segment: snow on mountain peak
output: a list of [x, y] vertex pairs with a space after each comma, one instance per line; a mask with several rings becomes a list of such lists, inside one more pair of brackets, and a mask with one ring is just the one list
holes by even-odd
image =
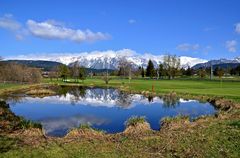
[[[154, 55], [149, 53], [143, 54], [139, 54], [134, 51], [135, 50], [127, 49], [123, 49], [115, 51], [113, 50], [101, 51], [95, 51], [89, 52], [73, 53], [63, 54], [59, 53], [53, 54], [43, 54], [37, 55], [37, 56], [33, 54], [31, 55], [23, 55], [16, 57], [11, 57], [7, 59], [30, 60], [42, 60], [55, 61], [63, 63], [67, 65], [71, 64], [72, 63], [77, 62], [81, 65], [89, 68], [100, 69], [106, 69], [104, 68], [112, 69], [116, 69], [118, 68], [118, 64], [121, 59], [124, 58], [130, 62], [131, 62], [136, 66], [141, 66], [146, 67], [149, 60], [150, 59], [152, 60], [155, 66], [163, 62], [164, 55]], [[194, 58], [185, 56], [181, 56], [180, 59], [182, 67], [186, 68], [188, 66], [193, 67], [195, 64], [207, 62], [207, 60], [200, 59], [198, 58]]]

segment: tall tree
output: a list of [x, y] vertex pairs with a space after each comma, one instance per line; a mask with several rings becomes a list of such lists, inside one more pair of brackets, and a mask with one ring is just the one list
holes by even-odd
[[189, 65], [188, 67], [185, 73], [187, 73], [184, 75], [188, 76], [192, 76], [193, 72], [193, 71]]
[[79, 72], [79, 79], [82, 80], [83, 83], [86, 78], [86, 68], [81, 66], [79, 69], [78, 74]]
[[164, 57], [164, 61], [163, 66], [164, 64], [164, 68], [166, 71], [166, 73], [169, 79], [171, 79], [175, 77], [179, 71], [180, 69], [180, 58], [175, 55], [167, 55], [165, 56]]
[[163, 77], [165, 74], [165, 72], [163, 64], [160, 64], [159, 67], [159, 71], [158, 69], [159, 73], [159, 77], [162, 78], [163, 78]]
[[80, 73], [79, 74], [80, 69], [79, 64], [78, 62], [75, 62], [71, 68], [71, 75], [75, 80], [75, 82], [78, 82], [79, 75]]
[[224, 74], [224, 70], [221, 68], [219, 68], [216, 73], [217, 73], [217, 76], [221, 79]]
[[69, 68], [65, 65], [60, 65], [59, 68], [60, 73], [59, 71], [60, 77], [64, 80], [62, 81], [66, 81], [68, 76], [69, 76]]
[[152, 78], [153, 78], [155, 74], [154, 65], [152, 61], [150, 60], [149, 60], [146, 70], [146, 76]]
[[131, 79], [133, 74], [133, 63], [126, 60], [128, 59], [124, 58], [121, 58], [119, 62], [119, 71], [121, 72], [120, 74], [125, 77], [128, 77], [129, 79], [129, 83]]
[[235, 68], [236, 74], [238, 74], [240, 77], [240, 65], [239, 65]]
[[198, 74], [200, 78], [203, 78], [201, 79], [205, 78], [206, 74], [206, 70], [203, 68], [202, 68], [198, 70]]
[[145, 75], [145, 72], [143, 66], [141, 68], [141, 75], [143, 79]]
[[219, 69], [219, 67], [216, 67], [213, 72], [214, 75], [217, 76], [218, 76], [218, 73], [217, 73]]
[[36, 68], [32, 68], [22, 65], [14, 63], [2, 63], [2, 65], [0, 65], [0, 80], [3, 81], [18, 82], [22, 83], [23, 82], [27, 82], [36, 83], [41, 81], [42, 77], [42, 73], [40, 69]]

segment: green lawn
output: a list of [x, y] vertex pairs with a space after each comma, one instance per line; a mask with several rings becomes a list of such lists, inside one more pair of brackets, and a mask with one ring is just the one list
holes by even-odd
[[8, 84], [0, 83], [0, 90], [5, 89], [7, 89], [18, 86], [18, 84]]
[[[146, 91], [152, 92], [152, 85], [154, 88], [154, 92], [159, 93], [168, 93], [174, 91], [180, 94], [202, 95], [207, 96], [216, 96], [223, 97], [228, 99], [232, 99], [236, 101], [240, 101], [240, 82], [234, 81], [220, 81], [198, 80], [147, 80], [137, 79], [131, 80], [130, 84], [129, 85], [129, 80], [125, 79], [121, 80], [122, 79], [114, 79], [112, 80], [111, 80], [108, 86], [117, 87], [123, 86], [124, 87], [129, 87], [131, 90], [139, 92]], [[45, 79], [44, 82], [47, 83], [53, 83], [63, 85], [68, 85], [73, 84], [71, 85], [100, 86], [107, 86], [104, 82], [103, 80], [94, 78], [95, 79], [86, 79], [82, 84], [82, 81], [78, 81], [80, 82], [76, 84], [74, 83], [65, 83], [60, 80], [59, 81], [55, 80], [51, 81]]]
[[0, 95], [4, 94], [5, 93], [17, 91], [23, 89], [30, 88], [32, 86], [37, 85], [39, 84], [19, 84], [5, 83], [0, 83]]
[[[119, 88], [119, 87], [137, 92], [147, 91], [152, 92], [152, 87], [154, 87], [154, 92], [159, 94], [168, 93], [174, 91], [181, 95], [185, 95], [188, 94], [193, 95], [216, 96], [223, 97], [227, 99], [231, 99], [240, 102], [240, 81], [230, 81], [226, 80], [222, 81], [196, 80], [185, 79], [171, 80], [153, 80], [133, 79], [129, 84], [129, 80], [125, 79], [120, 79], [114, 78], [110, 81], [108, 85], [105, 84], [104, 81], [98, 78], [89, 79], [89, 78], [83, 81], [85, 82], [79, 81], [79, 83], [74, 83], [74, 79], [70, 79], [71, 83], [64, 83], [60, 78], [58, 81], [55, 79], [51, 81], [50, 79], [44, 79], [42, 83], [46, 84], [73, 85], [94, 86], [109, 86]], [[0, 83], [0, 94], [5, 92], [17, 90], [29, 87], [29, 85], [11, 84], [6, 84]]]
[[[239, 106], [229, 111], [220, 111], [219, 117], [215, 116], [204, 117], [196, 120], [190, 123], [180, 119], [172, 119], [170, 125], [162, 126], [160, 131], [156, 131], [145, 135], [136, 135], [132, 136], [119, 134], [105, 135], [99, 137], [94, 134], [90, 135], [87, 133], [86, 137], [66, 138], [56, 139], [43, 137], [28, 131], [25, 136], [21, 133], [16, 136], [0, 133], [0, 157], [60, 157], [110, 157], [108, 158], [117, 157], [240, 157], [240, 125], [240, 113]], [[215, 96], [220, 96], [240, 102], [240, 82], [225, 81], [221, 83], [220, 81], [192, 80], [143, 80], [139, 79], [132, 80], [130, 84], [128, 80], [115, 79], [111, 80], [109, 86], [128, 90], [130, 89], [136, 92], [148, 91], [152, 92], [152, 85], [154, 85], [154, 91], [160, 94], [175, 91], [181, 95], [186, 93], [194, 95]], [[73, 85], [96, 86], [107, 86], [101, 79], [88, 79], [83, 82], [75, 83], [65, 83], [60, 80], [55, 80], [51, 81], [48, 79], [43, 80], [43, 84]], [[15, 90], [30, 87], [29, 85], [0, 84], [0, 93], [9, 90]], [[7, 117], [2, 117], [3, 119]]]
[[90, 135], [87, 137], [77, 137], [74, 139], [68, 139], [64, 138], [60, 139], [49, 139], [36, 146], [32, 146], [30, 142], [27, 144], [22, 141], [35, 138], [26, 138], [22, 137], [15, 139], [6, 137], [0, 137], [0, 146], [3, 152], [0, 156], [4, 158], [21, 157], [27, 158], [34, 157], [56, 157], [60, 158], [77, 157], [91, 158], [94, 157], [104, 158], [135, 157], [223, 157], [234, 157], [238, 158], [240, 155], [240, 133], [239, 114], [237, 118], [230, 118], [222, 120], [212, 119], [193, 123], [193, 125], [189, 124], [181, 124], [178, 128], [170, 129], [162, 129], [155, 134], [131, 136], [123, 135], [105, 135], [102, 137], [92, 139]]

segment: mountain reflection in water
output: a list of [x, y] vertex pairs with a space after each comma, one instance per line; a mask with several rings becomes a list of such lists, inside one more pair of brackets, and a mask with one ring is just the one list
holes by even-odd
[[138, 94], [128, 94], [112, 88], [97, 88], [75, 87], [55, 87], [53, 89], [58, 95], [42, 97], [44, 98], [26, 96], [22, 95], [18, 95], [16, 100], [12, 95], [5, 98], [10, 104], [11, 110], [16, 114], [22, 116], [27, 119], [39, 122], [42, 124], [46, 134], [53, 136], [64, 136], [71, 128], [75, 128], [82, 124], [89, 124], [94, 127], [112, 133], [124, 131], [124, 122], [130, 117], [134, 115], [141, 116], [145, 116], [153, 129], [158, 130], [160, 127], [159, 121], [164, 117], [168, 116], [172, 117], [180, 114], [183, 115], [189, 115], [191, 119], [199, 116], [213, 114], [216, 112], [213, 106], [208, 103], [203, 103], [193, 100], [185, 100], [175, 97], [148, 97]]

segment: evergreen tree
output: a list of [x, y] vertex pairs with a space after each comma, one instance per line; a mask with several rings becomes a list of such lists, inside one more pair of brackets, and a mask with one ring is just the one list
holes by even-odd
[[192, 76], [192, 70], [189, 65], [188, 67], [185, 73], [186, 73], [186, 76]]
[[120, 67], [118, 72], [118, 76], [123, 76], [124, 75], [124, 71], [123, 67]]
[[216, 67], [213, 72], [214, 75], [217, 76], [218, 76], [219, 67]]
[[143, 66], [141, 68], [141, 75], [143, 79], [145, 75], [145, 72]]
[[238, 74], [240, 77], [240, 65], [239, 65], [235, 68], [236, 74]]
[[165, 74], [165, 72], [163, 64], [160, 64], [159, 67], [159, 77], [162, 78], [163, 78], [163, 77]]
[[146, 71], [146, 76], [152, 78], [154, 77], [155, 73], [153, 62], [150, 60], [149, 60]]

